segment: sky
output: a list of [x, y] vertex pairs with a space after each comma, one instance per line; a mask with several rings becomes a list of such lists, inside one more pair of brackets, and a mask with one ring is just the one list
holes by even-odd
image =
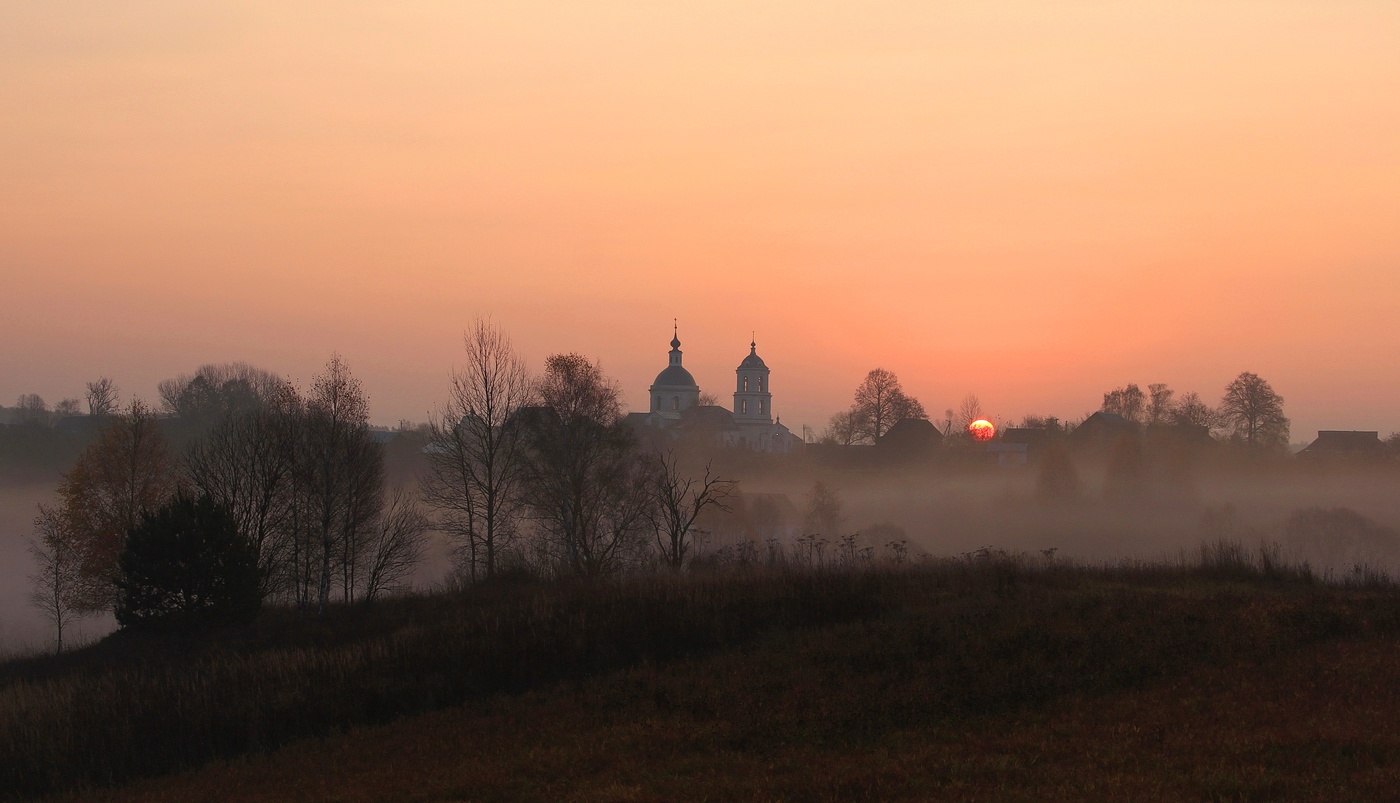
[[244, 360], [307, 385], [333, 352], [343, 355], [370, 395], [375, 422], [422, 421], [441, 403], [471, 320], [488, 315], [537, 369], [550, 353], [576, 351], [597, 359], [641, 410], [678, 318], [686, 364], [703, 388], [726, 398], [752, 336], [772, 371], [773, 408], [792, 429], [822, 429], [872, 367], [892, 369], [935, 418], [973, 392], [993, 419], [1085, 415], [1115, 386], [1163, 382], [1213, 402], [1240, 371], [1259, 373], [1283, 396], [1297, 442], [1319, 429], [1400, 429], [1400, 4], [1388, 2], [705, 2], [358, 2], [9, 0], [0, 9], [0, 404], [36, 392], [52, 403], [107, 374], [129, 395], [154, 400], [156, 382], [207, 363]]

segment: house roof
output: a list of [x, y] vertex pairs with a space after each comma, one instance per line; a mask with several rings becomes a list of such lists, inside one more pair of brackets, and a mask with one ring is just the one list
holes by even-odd
[[1301, 451], [1314, 453], [1325, 452], [1333, 453], [1344, 452], [1363, 453], [1381, 451], [1386, 447], [1378, 435], [1378, 431], [1319, 431], [1316, 439]]
[[1137, 427], [1134, 423], [1119, 414], [1101, 411], [1097, 411], [1091, 415], [1072, 432], [1071, 436], [1088, 437], [1105, 433], [1135, 431]]
[[925, 442], [942, 440], [943, 435], [932, 422], [926, 419], [918, 418], [903, 418], [891, 426], [880, 438], [880, 443], [908, 442]]
[[723, 431], [738, 430], [739, 428], [731, 412], [723, 407], [715, 405], [701, 405], [684, 410], [681, 416], [682, 420], [681, 427], [686, 429], [706, 431]]

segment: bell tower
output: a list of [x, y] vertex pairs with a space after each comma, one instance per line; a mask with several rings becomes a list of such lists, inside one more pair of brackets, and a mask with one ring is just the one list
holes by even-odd
[[744, 358], [736, 370], [736, 390], [734, 394], [734, 402], [733, 413], [736, 423], [753, 423], [772, 424], [772, 396], [769, 384], [770, 371], [762, 359], [756, 353], [756, 340], [752, 340], [750, 354]]

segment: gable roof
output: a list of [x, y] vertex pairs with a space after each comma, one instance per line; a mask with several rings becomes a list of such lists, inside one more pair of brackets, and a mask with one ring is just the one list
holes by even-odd
[[739, 429], [731, 411], [717, 405], [701, 405], [684, 410], [681, 415], [681, 428], [689, 430], [704, 431], [733, 431]]
[[1099, 411], [1089, 416], [1071, 433], [1071, 437], [1080, 439], [1118, 433], [1134, 432], [1138, 429], [1135, 424], [1119, 414], [1109, 412]]
[[1386, 445], [1378, 438], [1378, 431], [1319, 431], [1317, 438], [1300, 452], [1321, 453], [1367, 453], [1383, 451]]

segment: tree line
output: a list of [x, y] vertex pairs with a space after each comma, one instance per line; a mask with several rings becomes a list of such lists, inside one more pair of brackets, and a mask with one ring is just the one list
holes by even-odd
[[1133, 424], [1146, 426], [1179, 425], [1202, 427], [1218, 433], [1229, 440], [1250, 447], [1282, 449], [1289, 444], [1290, 423], [1284, 412], [1284, 400], [1266, 380], [1251, 372], [1242, 372], [1227, 385], [1219, 402], [1213, 408], [1192, 391], [1179, 396], [1165, 383], [1149, 384], [1146, 394], [1134, 383], [1105, 392], [1100, 411], [1117, 414]]
[[[319, 614], [332, 602], [368, 601], [406, 586], [434, 529], [448, 538], [463, 582], [483, 582], [522, 562], [547, 572], [597, 578], [643, 562], [681, 569], [689, 560], [700, 513], [725, 504], [735, 485], [704, 467], [685, 466], [673, 451], [643, 450], [623, 423], [620, 387], [596, 363], [579, 354], [553, 354], [536, 377], [502, 331], [481, 319], [465, 334], [465, 366], [451, 374], [446, 401], [430, 421], [417, 490], [387, 489], [383, 446], [371, 436], [367, 396], [343, 359], [334, 355], [304, 394], [284, 379], [244, 364], [212, 365], [159, 384], [162, 416], [138, 399], [106, 416], [103, 428], [63, 478], [54, 501], [40, 506], [30, 547], [37, 563], [31, 600], [53, 621], [61, 650], [63, 632], [74, 617], [109, 610], [124, 627], [173, 615], [189, 620], [192, 598], [206, 620], [257, 611], [247, 600], [274, 601]], [[185, 561], [184, 572], [152, 565], [162, 553]], [[175, 449], [166, 434], [174, 421], [187, 443]], [[179, 580], [204, 573], [203, 585]]]
[[[1119, 415], [1136, 426], [1184, 425], [1202, 427], [1226, 439], [1252, 448], [1283, 449], [1289, 442], [1289, 421], [1283, 410], [1284, 399], [1264, 379], [1251, 372], [1242, 372], [1227, 385], [1219, 402], [1212, 407], [1194, 391], [1179, 395], [1165, 383], [1150, 383], [1146, 392], [1134, 383], [1105, 392], [1098, 411]], [[905, 392], [896, 374], [882, 367], [871, 370], [855, 390], [851, 407], [832, 416], [820, 440], [826, 443], [846, 446], [875, 444], [901, 419], [929, 419], [921, 401]], [[966, 395], [957, 409], [947, 409], [940, 431], [946, 436], [962, 435], [971, 423], [985, 416], [981, 403], [975, 394]], [[1080, 421], [1065, 421], [1053, 416], [1027, 415], [1019, 422], [1022, 427], [1051, 430], [1068, 434]]]

